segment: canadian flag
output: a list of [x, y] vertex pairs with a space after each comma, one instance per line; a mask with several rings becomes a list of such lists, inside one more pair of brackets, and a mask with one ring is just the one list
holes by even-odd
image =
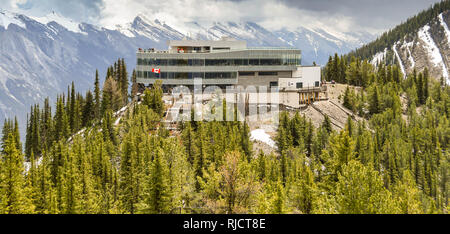
[[160, 73], [160, 69], [154, 69], [153, 67], [152, 72], [155, 73]]

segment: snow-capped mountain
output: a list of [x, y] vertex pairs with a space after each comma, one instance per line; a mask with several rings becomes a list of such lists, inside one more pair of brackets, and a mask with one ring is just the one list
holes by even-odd
[[445, 11], [433, 20], [421, 28], [411, 35], [406, 35], [403, 39], [398, 41], [390, 48], [385, 48], [383, 52], [378, 52], [372, 59], [372, 63], [375, 63], [389, 56], [394, 56], [404, 74], [408, 74], [412, 72], [414, 68], [421, 72], [426, 66], [429, 70], [431, 76], [437, 78], [444, 77], [449, 85], [450, 81], [449, 75], [450, 73], [450, 33], [449, 29], [450, 19], [450, 11]]
[[90, 24], [75, 22], [55, 13], [42, 17], [32, 17], [7, 11], [0, 10], [0, 119], [17, 115], [23, 132], [27, 112], [33, 103], [42, 103], [45, 97], [55, 98], [57, 93], [64, 92], [72, 81], [76, 81], [77, 90], [83, 92], [92, 87], [94, 79], [95, 69], [99, 69], [100, 77], [103, 78], [107, 67], [118, 58], [124, 58], [131, 72], [136, 63], [135, 55], [137, 48], [148, 48], [167, 49], [166, 41], [180, 39], [187, 37], [198, 39], [219, 39], [223, 36], [228, 36], [247, 41], [249, 46], [275, 46], [296, 47], [302, 49], [302, 64], [310, 64], [314, 61], [318, 64], [325, 64], [330, 54], [339, 53], [345, 53], [373, 39], [373, 35], [362, 33], [358, 35], [345, 34], [338, 35], [319, 30], [308, 29], [300, 27], [295, 31], [282, 30], [272, 32], [253, 22], [217, 22], [207, 26], [192, 22], [183, 23], [186, 27], [178, 30], [157, 19], [149, 19], [143, 15], [138, 15], [133, 21], [125, 25], [117, 25], [113, 30]]

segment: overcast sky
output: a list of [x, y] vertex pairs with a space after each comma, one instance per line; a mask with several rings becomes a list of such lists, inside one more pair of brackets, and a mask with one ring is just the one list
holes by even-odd
[[379, 33], [395, 26], [410, 17], [427, 8], [440, 0], [0, 0], [0, 8], [8, 10], [21, 12], [36, 16], [45, 15], [53, 11], [79, 22], [85, 22], [108, 27], [112, 27], [117, 24], [124, 24], [132, 21], [137, 14], [141, 13], [146, 15], [150, 18], [157, 18], [175, 27], [181, 21], [187, 22], [194, 21], [207, 23], [217, 21], [253, 21], [271, 30], [284, 28], [293, 29], [299, 26], [310, 27], [327, 27], [341, 32], [358, 31], [362, 30], [374, 33]]

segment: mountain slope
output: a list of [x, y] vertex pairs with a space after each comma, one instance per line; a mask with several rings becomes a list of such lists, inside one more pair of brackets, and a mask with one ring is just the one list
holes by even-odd
[[426, 67], [429, 68], [431, 75], [437, 78], [444, 77], [449, 83], [450, 49], [450, 34], [447, 26], [450, 22], [450, 11], [446, 11], [445, 13], [441, 13], [437, 18], [437, 20], [434, 20], [420, 29], [414, 37], [400, 41], [393, 47], [394, 51], [397, 51], [397, 58], [400, 65], [407, 73], [413, 72], [412, 71], [415, 66], [419, 71]]
[[394, 63], [398, 64], [404, 74], [408, 74], [412, 72], [414, 68], [421, 72], [426, 66], [429, 70], [432, 77], [438, 78], [443, 77], [450, 84], [449, 74], [450, 64], [450, 32], [448, 26], [450, 23], [450, 1], [446, 0], [436, 4], [432, 7], [407, 20], [406, 22], [385, 33], [376, 40], [350, 53], [349, 56], [356, 56], [365, 59], [369, 59], [374, 64], [382, 60], [389, 64]]
[[[437, 78], [443, 77], [450, 84], [449, 74], [450, 72], [450, 33], [447, 26], [450, 24], [450, 11], [446, 11], [446, 12], [439, 14], [437, 18], [419, 29], [413, 36], [406, 36], [402, 39], [396, 42], [391, 48], [387, 48], [382, 52], [377, 53], [372, 59], [372, 63], [374, 64], [382, 59], [390, 59], [398, 64], [404, 74], [410, 74], [415, 67], [418, 71], [422, 71], [425, 67], [429, 69], [431, 76]], [[392, 59], [387, 57], [392, 56]], [[388, 53], [389, 51], [393, 53]]]
[[[146, 36], [138, 35], [134, 37], [129, 37], [118, 31], [99, 28], [89, 24], [77, 24], [76, 31], [72, 31], [60, 24], [53, 21], [43, 24], [26, 16], [4, 12], [0, 12], [1, 19], [0, 26], [0, 119], [17, 115], [22, 126], [26, 119], [26, 112], [33, 103], [41, 103], [45, 97], [55, 98], [57, 93], [63, 92], [72, 81], [76, 81], [79, 91], [84, 91], [93, 86], [93, 79], [96, 67], [100, 70], [100, 74], [105, 74], [106, 67], [119, 57], [123, 57], [129, 64], [129, 69], [134, 68], [135, 53], [136, 49], [145, 45], [149, 47], [164, 47], [166, 38], [181, 39], [181, 35], [177, 36], [167, 31], [158, 32], [159, 40], [151, 39]], [[144, 29], [140, 32], [144, 34]]]

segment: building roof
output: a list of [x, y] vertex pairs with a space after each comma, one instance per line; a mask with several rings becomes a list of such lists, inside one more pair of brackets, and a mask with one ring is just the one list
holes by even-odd
[[[167, 41], [168, 46], [169, 46], [168, 50], [157, 50], [153, 48], [149, 49], [139, 49], [137, 53], [169, 53], [169, 54], [181, 52], [185, 54], [184, 49], [188, 48], [189, 53], [191, 51], [199, 53], [213, 53], [222, 52], [245, 51], [270, 51], [291, 50], [300, 51], [300, 49], [292, 47], [247, 47], [247, 42], [242, 40], [237, 40], [233, 38], [229, 37], [223, 37], [219, 40], [190, 40], [186, 39], [180, 40], [171, 40]], [[192, 48], [200, 48], [196, 51], [193, 51]]]
[[203, 47], [207, 46], [212, 47], [228, 47], [232, 50], [243, 49], [247, 48], [247, 42], [234, 39], [234, 38], [225, 37], [220, 40], [169, 40], [168, 43], [169, 48], [172, 47]]

